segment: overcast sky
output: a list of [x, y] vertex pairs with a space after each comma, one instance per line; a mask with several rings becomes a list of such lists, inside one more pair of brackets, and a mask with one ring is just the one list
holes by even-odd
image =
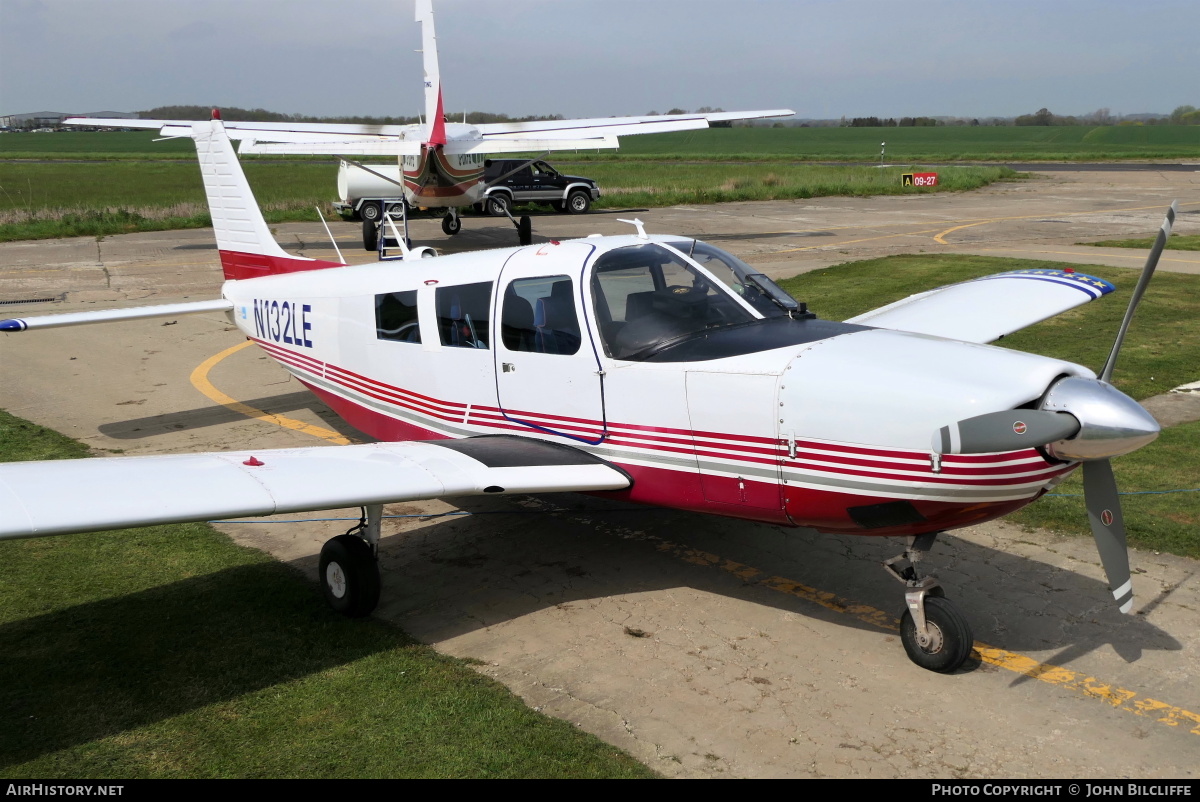
[[[1200, 0], [523, 0], [434, 0], [446, 111], [475, 110], [521, 115], [611, 116], [712, 106], [727, 109], [792, 108], [802, 117], [938, 115], [1011, 116], [1047, 107], [1056, 113], [1081, 115], [1105, 106], [1115, 113], [1168, 112], [1180, 104], [1200, 105]], [[134, 111], [170, 104], [224, 105], [312, 115], [416, 115], [422, 108], [419, 29], [409, 0], [0, 0], [0, 113]]]

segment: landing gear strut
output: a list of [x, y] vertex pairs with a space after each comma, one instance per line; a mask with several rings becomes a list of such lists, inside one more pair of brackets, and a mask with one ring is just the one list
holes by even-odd
[[[918, 570], [919, 563], [932, 546], [938, 533], [927, 533], [919, 536], [910, 536], [905, 552], [884, 562], [885, 569], [906, 587], [905, 597], [906, 609], [901, 619], [901, 637], [906, 653], [912, 661], [923, 668], [940, 673], [954, 673], [970, 655], [973, 644], [973, 636], [969, 625], [956, 606], [946, 599], [939, 583], [932, 576], [921, 577]], [[897, 567], [901, 562], [907, 562], [907, 566]]]
[[370, 505], [365, 508], [360, 523], [344, 534], [327, 541], [321, 550], [319, 564], [319, 578], [325, 598], [334, 610], [350, 617], [362, 617], [371, 613], [377, 605], [380, 597], [380, 578], [377, 555], [382, 509], [382, 505]]

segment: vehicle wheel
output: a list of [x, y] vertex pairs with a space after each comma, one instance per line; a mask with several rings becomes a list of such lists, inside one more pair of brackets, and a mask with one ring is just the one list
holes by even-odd
[[488, 197], [486, 203], [486, 208], [489, 215], [503, 217], [507, 216], [507, 212], [511, 207], [511, 202], [508, 196], [504, 194], [497, 193]]
[[382, 215], [382, 209], [379, 202], [371, 201], [362, 204], [359, 210], [360, 217], [365, 221], [378, 221]]
[[363, 242], [363, 246], [366, 251], [378, 251], [378, 245], [379, 229], [374, 221], [364, 218], [362, 224]]
[[456, 235], [461, 229], [461, 219], [454, 215], [448, 214], [442, 218], [441, 226], [444, 233], [448, 235]]
[[586, 191], [578, 190], [571, 193], [566, 202], [568, 212], [574, 214], [580, 214], [585, 213], [590, 209], [591, 199]]
[[321, 550], [319, 564], [320, 581], [326, 600], [335, 611], [350, 617], [364, 617], [376, 608], [380, 595], [380, 578], [377, 559], [366, 541], [354, 535], [341, 535], [326, 542]]
[[396, 202], [388, 205], [388, 210], [389, 213], [393, 219], [398, 220], [402, 219], [404, 212], [405, 201]]
[[901, 619], [901, 638], [908, 657], [920, 667], [940, 673], [952, 673], [958, 669], [971, 653], [973, 638], [969, 625], [956, 606], [943, 597], [927, 596], [924, 601], [926, 619], [930, 630], [930, 643], [923, 645], [918, 642], [915, 622], [910, 611], [906, 609]]
[[554, 201], [551, 203], [552, 207], [556, 212], [561, 213], [566, 213], [568, 209], [565, 201], [558, 200], [560, 201]]

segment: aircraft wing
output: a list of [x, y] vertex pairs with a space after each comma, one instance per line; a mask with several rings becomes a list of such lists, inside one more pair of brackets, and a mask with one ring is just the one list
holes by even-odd
[[485, 139], [528, 137], [538, 139], [569, 138], [573, 139], [612, 135], [626, 135], [700, 129], [707, 128], [712, 122], [794, 116], [795, 112], [788, 109], [754, 111], [702, 113], [674, 115], [661, 115], [519, 122], [484, 124], [476, 126]]
[[[224, 125], [230, 139], [254, 139], [262, 141], [287, 142], [343, 141], [357, 139], [401, 138], [413, 132], [415, 126], [405, 125], [340, 124], [330, 123], [286, 123], [225, 121]], [[90, 127], [109, 127], [159, 129], [161, 134], [168, 137], [190, 137], [195, 121], [172, 120], [88, 118], [75, 117], [63, 121], [63, 125]]]
[[1030, 269], [1013, 271], [963, 282], [915, 295], [849, 319], [845, 322], [926, 334], [975, 343], [987, 343], [1112, 292], [1115, 287], [1106, 281], [1086, 274], [1066, 270]]
[[0, 464], [0, 539], [33, 537], [171, 523], [329, 509], [454, 496], [512, 493], [613, 490], [629, 487], [632, 479], [620, 469], [579, 449], [524, 437], [499, 435], [450, 440], [235, 452], [20, 462]]

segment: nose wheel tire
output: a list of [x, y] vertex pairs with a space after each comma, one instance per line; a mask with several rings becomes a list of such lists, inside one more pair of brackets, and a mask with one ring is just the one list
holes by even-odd
[[918, 631], [912, 613], [906, 609], [901, 619], [900, 633], [903, 645], [908, 656], [915, 664], [930, 671], [949, 674], [957, 670], [970, 655], [973, 645], [973, 637], [969, 625], [956, 606], [945, 598], [934, 596], [925, 596], [924, 603], [927, 632], [924, 638]]
[[456, 235], [461, 229], [461, 221], [458, 216], [451, 214], [447, 214], [442, 219], [441, 225], [443, 232], [447, 235]]
[[319, 578], [325, 598], [334, 610], [349, 617], [364, 617], [374, 610], [380, 598], [380, 578], [377, 560], [371, 548], [362, 538], [352, 535], [341, 535], [326, 542], [321, 550], [319, 564]]

